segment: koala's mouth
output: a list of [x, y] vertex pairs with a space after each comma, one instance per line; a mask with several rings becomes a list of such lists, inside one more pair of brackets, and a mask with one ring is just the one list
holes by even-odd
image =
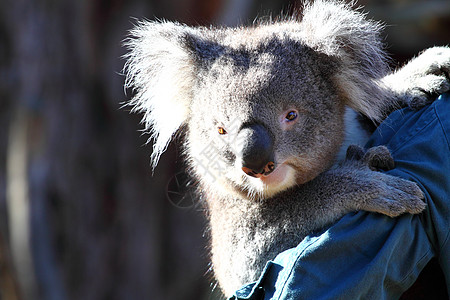
[[257, 174], [252, 181], [263, 185], [265, 192], [272, 195], [283, 190], [295, 185], [296, 182], [295, 177], [295, 170], [291, 166], [286, 163], [282, 163], [275, 168], [272, 172], [264, 174]]
[[296, 181], [296, 171], [294, 167], [286, 162], [277, 165], [272, 172], [266, 172], [250, 175], [245, 173], [245, 183], [242, 185], [243, 189], [238, 188], [248, 197], [252, 199], [257, 199], [261, 200], [270, 198], [283, 191], [297, 184]]
[[288, 171], [289, 166], [285, 164], [282, 164], [273, 170], [272, 172], [259, 175], [259, 179], [263, 182], [269, 185], [274, 183], [278, 183], [282, 182], [286, 178]]

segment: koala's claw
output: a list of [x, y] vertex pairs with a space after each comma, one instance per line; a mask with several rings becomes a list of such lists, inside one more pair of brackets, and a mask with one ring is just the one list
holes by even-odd
[[[391, 217], [395, 217], [405, 213], [416, 214], [422, 212], [426, 206], [423, 193], [416, 183], [404, 179], [379, 172], [374, 172], [381, 169], [386, 170], [394, 169], [394, 161], [387, 147], [383, 146], [372, 147], [366, 151], [360, 146], [352, 145], [347, 150], [347, 154], [345, 166], [351, 169], [356, 167], [361, 173], [355, 176], [360, 178], [359, 189], [361, 199], [364, 199], [356, 209], [359, 209], [381, 213]], [[353, 201], [357, 198], [353, 197]]]
[[437, 97], [437, 96], [450, 90], [450, 47], [435, 47], [426, 50], [420, 55], [412, 61], [401, 71], [404, 75], [402, 80], [404, 84], [408, 85], [405, 92], [405, 104], [412, 109], [417, 110], [434, 101]]
[[351, 145], [347, 148], [346, 155], [346, 160], [354, 160], [359, 161], [363, 158], [365, 153], [363, 148], [361, 146], [355, 145]]
[[392, 170], [395, 166], [394, 160], [388, 148], [384, 146], [376, 146], [368, 149], [363, 158], [363, 161], [368, 165], [370, 169], [374, 171], [383, 170]]
[[390, 170], [394, 168], [395, 164], [390, 152], [388, 148], [384, 146], [379, 146], [373, 147], [365, 151], [362, 147], [355, 145], [350, 145], [347, 150], [346, 157], [347, 160], [354, 160], [362, 162], [372, 170], [374, 171], [385, 170]]
[[418, 110], [431, 103], [441, 94], [446, 92], [450, 90], [450, 80], [448, 79], [448, 75], [440, 75], [442, 76], [434, 75], [429, 75], [423, 78], [422, 78], [426, 86], [413, 88], [408, 91], [409, 97], [407, 97], [407, 103], [408, 107], [414, 110]]
[[401, 215], [406, 213], [413, 214], [419, 214], [425, 209], [426, 205], [423, 201], [413, 201], [409, 200], [408, 202], [400, 202], [397, 200], [386, 199], [382, 199], [380, 204], [380, 208], [381, 208], [379, 212], [386, 215], [390, 217], [397, 217]]
[[382, 213], [387, 215], [391, 217], [396, 217], [404, 213], [417, 214], [421, 212], [425, 209], [426, 205], [424, 201], [424, 194], [417, 185], [413, 182], [398, 178], [393, 179], [390, 183], [392, 188], [393, 188], [392, 192], [395, 197], [391, 198], [384, 198], [380, 199], [380, 208], [383, 208]]
[[405, 213], [417, 214], [423, 211], [426, 207], [424, 200], [424, 195], [420, 188], [413, 182], [399, 178], [390, 176], [389, 180], [386, 184], [388, 188], [383, 192], [379, 198], [375, 200], [373, 210], [391, 217], [395, 217]]

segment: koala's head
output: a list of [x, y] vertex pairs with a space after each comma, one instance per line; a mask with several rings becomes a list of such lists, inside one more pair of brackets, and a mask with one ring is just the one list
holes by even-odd
[[127, 86], [134, 88], [136, 94], [131, 103], [137, 111], [144, 112], [144, 122], [151, 131], [154, 142], [152, 161], [155, 166], [174, 134], [181, 130], [185, 134], [184, 145], [188, 162], [203, 186], [218, 192], [233, 192], [251, 198], [269, 197], [294, 185], [307, 182], [329, 167], [333, 162], [343, 139], [345, 106], [349, 106], [375, 120], [380, 117], [383, 104], [374, 102], [370, 94], [377, 91], [377, 80], [387, 71], [379, 36], [379, 24], [364, 19], [363, 15], [338, 2], [317, 1], [306, 6], [302, 16], [278, 22], [238, 28], [194, 28], [171, 22], [143, 22], [136, 27], [127, 43], [130, 50], [127, 63]]

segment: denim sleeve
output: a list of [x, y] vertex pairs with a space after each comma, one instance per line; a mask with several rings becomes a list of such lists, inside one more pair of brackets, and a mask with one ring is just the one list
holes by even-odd
[[405, 215], [395, 218], [390, 218], [380, 214], [364, 212], [358, 212], [347, 214], [328, 229], [320, 233], [306, 237], [297, 247], [282, 252], [272, 261], [268, 262], [258, 281], [244, 286], [230, 299], [396, 299], [413, 284], [424, 267], [433, 256], [437, 257], [446, 279], [447, 287], [450, 287], [450, 164], [450, 93], [441, 96], [432, 104], [417, 112], [405, 109], [393, 113], [378, 128], [371, 138], [367, 146], [386, 145], [392, 152], [396, 164], [396, 168], [387, 172], [392, 175], [415, 181], [425, 193], [427, 208], [421, 215]]

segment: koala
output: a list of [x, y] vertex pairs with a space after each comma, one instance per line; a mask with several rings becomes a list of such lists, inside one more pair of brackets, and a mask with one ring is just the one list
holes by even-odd
[[424, 209], [423, 194], [414, 183], [382, 173], [376, 169], [392, 167], [393, 162], [386, 147], [371, 148], [366, 152], [357, 147], [350, 147], [346, 160], [345, 153], [350, 144], [363, 145], [370, 133], [360, 121], [363, 117], [377, 124], [395, 109], [407, 106], [419, 108], [432, 101], [434, 95], [449, 90], [450, 48], [436, 47], [427, 50], [397, 71], [390, 70], [380, 37], [381, 24], [365, 18], [364, 14], [339, 1], [318, 0], [306, 4], [301, 15], [283, 18], [277, 21], [262, 21], [249, 27], [191, 27], [174, 22], [141, 21], [132, 31], [126, 45], [129, 51], [126, 57], [126, 86], [135, 92], [130, 104], [136, 112], [143, 113], [143, 121], [153, 140], [152, 165], [156, 166], [161, 155], [176, 134], [180, 139], [187, 170], [196, 184], [199, 198], [206, 208], [211, 234], [211, 257], [214, 274], [225, 295], [230, 295], [243, 284], [256, 280], [266, 262], [282, 251], [297, 245], [306, 235], [330, 225], [348, 212], [362, 210], [381, 213], [393, 217], [406, 213], [419, 213]]

